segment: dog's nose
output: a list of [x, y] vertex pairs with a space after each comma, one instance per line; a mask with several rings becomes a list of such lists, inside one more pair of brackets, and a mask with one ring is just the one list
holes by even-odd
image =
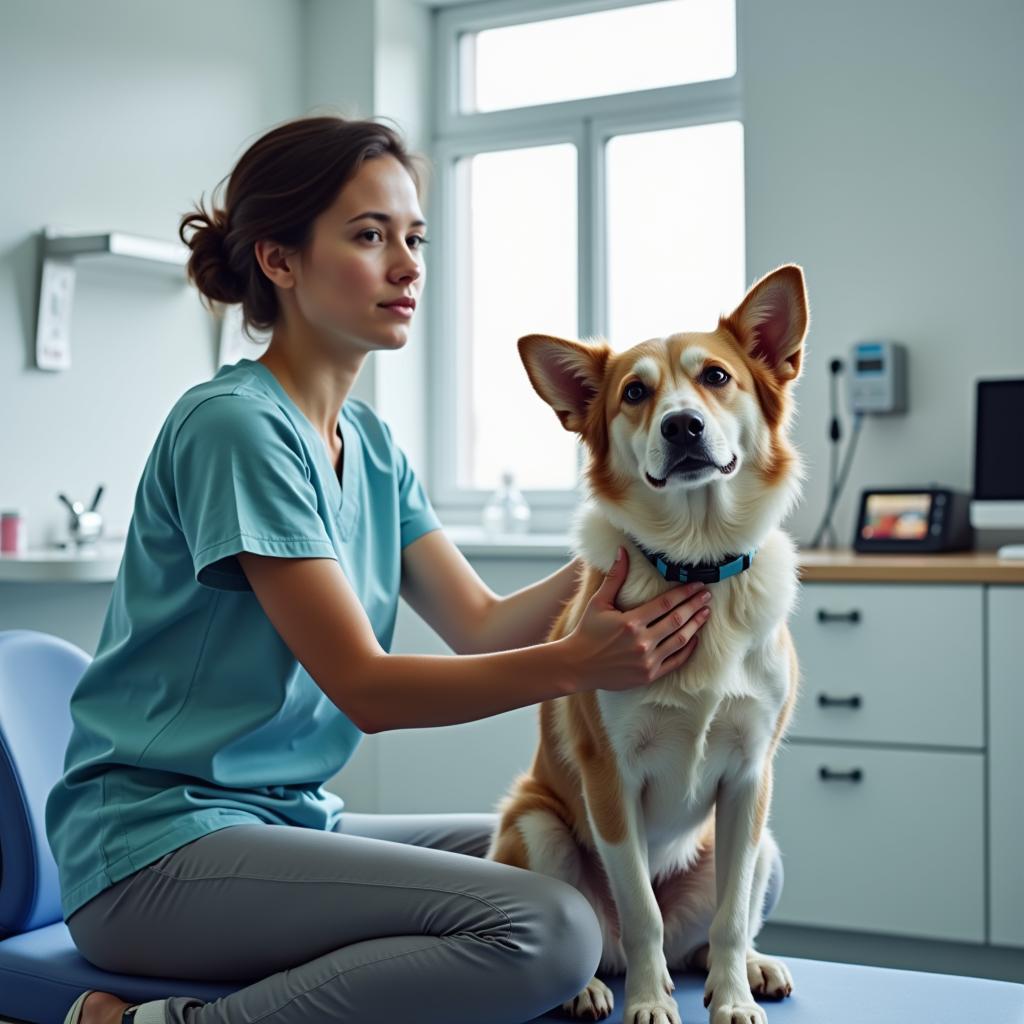
[[664, 438], [674, 445], [680, 447], [685, 447], [701, 439], [705, 426], [703, 418], [696, 410], [684, 409], [666, 415], [661, 422], [661, 432]]

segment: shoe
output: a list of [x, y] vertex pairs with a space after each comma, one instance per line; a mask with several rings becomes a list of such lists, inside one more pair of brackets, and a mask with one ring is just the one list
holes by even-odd
[[166, 999], [159, 999], [138, 1004], [134, 1004], [124, 1011], [122, 1017], [122, 1024], [165, 1024], [166, 1019], [164, 1010]]
[[[134, 1004], [124, 1011], [122, 1018], [123, 1024], [165, 1024], [164, 1004], [165, 1000], [161, 999], [140, 1004]], [[78, 996], [65, 1017], [64, 1024], [80, 1024], [84, 1004], [86, 1000], [95, 990], [86, 990]]]

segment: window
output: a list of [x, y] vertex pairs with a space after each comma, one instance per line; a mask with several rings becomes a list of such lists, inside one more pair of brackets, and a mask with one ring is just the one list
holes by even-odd
[[729, 122], [613, 136], [606, 145], [607, 191], [607, 336], [625, 347], [644, 338], [667, 335], [682, 328], [713, 330], [719, 317], [745, 292], [742, 130], [739, 122]]
[[[481, 153], [459, 159], [456, 177], [468, 211], [468, 236], [456, 256], [456, 277], [473, 301], [461, 305], [468, 315], [468, 337], [475, 342], [464, 349], [468, 386], [459, 433], [465, 440], [459, 451], [463, 461], [456, 483], [461, 489], [496, 485], [501, 469], [511, 468], [522, 488], [559, 488], [571, 485], [576, 469], [575, 442], [567, 432], [550, 429], [558, 424], [536, 416], [539, 398], [530, 388], [515, 342], [521, 335], [541, 331], [571, 338], [577, 336], [577, 175], [575, 146], [562, 144]], [[522, 451], [545, 451], [545, 459], [522, 460]]]
[[[463, 112], [484, 112], [731, 77], [736, 71], [734, 7], [719, 0], [663, 0], [651, 3], [466, 33], [460, 37], [461, 61], [466, 80], [462, 83]], [[528, 54], [530, 74], [524, 74], [524, 59]]]
[[437, 174], [429, 214], [436, 243], [431, 268], [430, 478], [433, 502], [447, 522], [475, 522], [504, 469], [512, 469], [533, 511], [535, 529], [564, 532], [575, 504], [584, 454], [576, 436], [565, 431], [529, 381], [515, 342], [526, 333], [543, 333], [570, 338], [607, 337], [616, 350], [682, 329], [710, 329], [744, 292], [743, 138], [736, 51], [735, 0], [554, 0], [493, 0], [435, 12], [439, 72], [433, 156]]

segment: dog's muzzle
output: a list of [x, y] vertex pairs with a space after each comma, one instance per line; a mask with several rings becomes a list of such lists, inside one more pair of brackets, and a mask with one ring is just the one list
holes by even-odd
[[668, 443], [665, 459], [664, 477], [659, 478], [647, 473], [647, 480], [655, 487], [659, 488], [664, 486], [669, 476], [677, 473], [685, 477], [713, 469], [724, 475], [729, 475], [736, 468], [737, 458], [734, 454], [728, 465], [720, 465], [710, 456], [704, 435], [705, 423], [701, 414], [695, 409], [682, 409], [668, 414], [662, 419], [660, 427], [662, 436]]

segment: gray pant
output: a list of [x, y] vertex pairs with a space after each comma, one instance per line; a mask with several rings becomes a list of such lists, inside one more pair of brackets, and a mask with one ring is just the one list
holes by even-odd
[[[96, 896], [72, 915], [66, 924], [80, 953], [100, 969], [147, 976], [250, 983], [232, 994], [208, 1003], [187, 997], [170, 997], [164, 1006], [167, 1024], [237, 1024], [380, 1020], [424, 1024], [520, 1024], [573, 997], [594, 976], [602, 951], [598, 921], [586, 898], [566, 882], [482, 859], [497, 819], [493, 814], [358, 814], [346, 811], [334, 832], [258, 823], [229, 826], [190, 842]], [[778, 886], [772, 884], [767, 902], [773, 905]]]

